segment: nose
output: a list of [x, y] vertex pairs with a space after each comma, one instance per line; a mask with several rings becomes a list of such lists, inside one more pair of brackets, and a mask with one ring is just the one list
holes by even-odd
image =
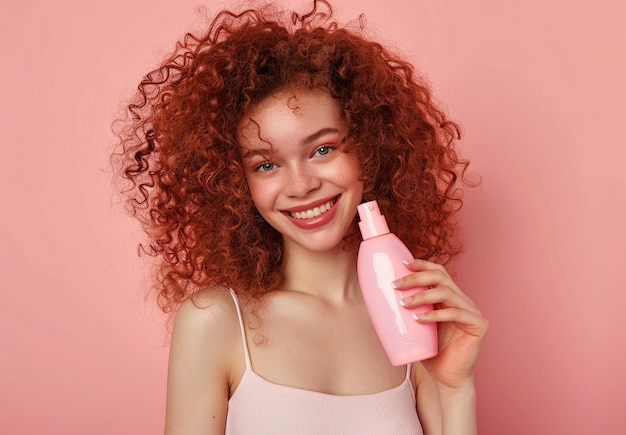
[[289, 175], [285, 189], [286, 195], [297, 197], [303, 197], [307, 195], [311, 192], [320, 187], [321, 183], [320, 177], [316, 174], [315, 169], [306, 164], [299, 164], [291, 167], [289, 171]]

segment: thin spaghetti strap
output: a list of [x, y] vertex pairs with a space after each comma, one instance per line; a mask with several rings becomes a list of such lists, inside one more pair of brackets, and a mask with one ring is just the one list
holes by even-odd
[[408, 365], [407, 363], [406, 378], [406, 379], [410, 379], [411, 370], [412, 366], [410, 362]]
[[239, 321], [242, 340], [243, 347], [244, 351], [246, 365], [246, 369], [251, 369], [251, 362], [248, 348], [243, 320], [243, 318], [236, 294], [232, 289], [229, 289], [230, 292], [235, 304], [237, 311]]

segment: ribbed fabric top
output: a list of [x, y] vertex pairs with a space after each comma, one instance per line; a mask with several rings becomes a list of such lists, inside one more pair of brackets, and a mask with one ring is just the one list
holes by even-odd
[[229, 401], [225, 434], [229, 435], [270, 434], [274, 435], [289, 434], [347, 434], [424, 435], [416, 411], [416, 403], [414, 389], [410, 381], [410, 366], [407, 366], [407, 374], [404, 381], [398, 386], [382, 392], [362, 395], [339, 396], [296, 388], [273, 383], [253, 372], [241, 313], [235, 293], [230, 290], [237, 308], [243, 343], [246, 367], [239, 385]]

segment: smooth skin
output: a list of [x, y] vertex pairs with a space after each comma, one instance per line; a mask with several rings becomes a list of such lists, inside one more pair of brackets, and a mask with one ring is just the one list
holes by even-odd
[[[262, 216], [283, 235], [285, 255], [285, 283], [281, 289], [267, 293], [260, 302], [240, 298], [248, 346], [254, 371], [270, 382], [308, 390], [340, 395], [368, 394], [391, 389], [402, 383], [406, 368], [392, 366], [380, 344], [361, 297], [356, 268], [356, 252], [343, 249], [343, 236], [353, 228], [357, 205], [361, 199], [363, 186], [358, 177], [358, 162], [341, 148], [347, 131], [337, 104], [327, 92], [316, 90], [288, 89], [271, 96], [256, 107], [242, 120], [239, 132], [247, 178], [253, 200]], [[235, 305], [227, 289], [218, 287], [200, 291], [181, 305], [174, 324], [169, 365], [166, 423], [166, 434], [224, 434], [228, 400], [236, 390], [245, 369], [244, 351]], [[399, 288], [422, 286], [430, 288], [405, 300], [407, 309], [427, 302], [438, 308], [417, 322], [438, 322], [440, 353], [435, 358], [412, 365], [411, 379], [416, 389], [417, 409], [425, 434], [476, 434], [473, 368], [488, 327], [487, 322], [442, 266], [422, 260], [415, 260], [406, 266], [411, 273], [394, 284]], [[330, 199], [334, 200], [331, 218], [315, 217], [320, 223], [309, 227], [293, 220], [293, 212]]]

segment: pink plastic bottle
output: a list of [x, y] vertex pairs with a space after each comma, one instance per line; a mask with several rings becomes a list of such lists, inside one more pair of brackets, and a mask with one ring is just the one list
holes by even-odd
[[377, 201], [369, 201], [358, 206], [358, 212], [361, 220], [359, 224], [363, 239], [358, 252], [358, 275], [363, 298], [379, 338], [392, 364], [397, 366], [434, 357], [438, 353], [436, 323], [420, 323], [412, 318], [413, 314], [433, 310], [432, 305], [425, 305], [410, 309], [400, 306], [399, 300], [424, 289], [416, 288], [404, 290], [396, 290], [391, 286], [392, 281], [411, 273], [401, 261], [414, 259], [412, 254], [396, 235], [390, 232], [384, 216], [380, 212]]

